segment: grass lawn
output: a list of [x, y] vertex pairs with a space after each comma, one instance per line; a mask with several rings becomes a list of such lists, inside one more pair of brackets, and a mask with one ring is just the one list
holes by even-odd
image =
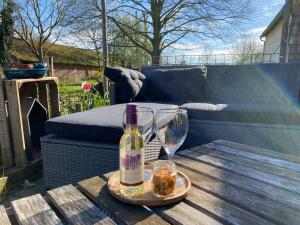
[[60, 84], [59, 88], [61, 92], [62, 91], [70, 92], [73, 91], [80, 91], [81, 89], [81, 83], [77, 83], [79, 84]]
[[[60, 91], [61, 92], [65, 92], [80, 91], [81, 89], [81, 85], [82, 85], [81, 83], [69, 84], [60, 83], [59, 87]], [[91, 81], [87, 81], [88, 83], [93, 84], [93, 85], [97, 83], [98, 82], [93, 80]]]

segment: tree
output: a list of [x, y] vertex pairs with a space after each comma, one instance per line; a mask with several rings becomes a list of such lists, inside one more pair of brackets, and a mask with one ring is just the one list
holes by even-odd
[[71, 23], [72, 19], [73, 18], [68, 16], [72, 14], [68, 11], [70, 11], [76, 0], [18, 0], [16, 7], [15, 14], [16, 22], [15, 31], [18, 37], [23, 40], [35, 55], [40, 61], [45, 61], [45, 57], [53, 44], [57, 41], [61, 34], [64, 29]]
[[233, 47], [232, 53], [236, 58], [236, 63], [239, 64], [244, 64], [261, 62], [263, 59], [263, 46], [262, 42], [253, 38], [248, 38], [244, 36], [240, 41], [236, 42], [234, 46]]
[[[249, 17], [249, 0], [220, 0], [216, 1], [184, 0], [130, 0], [126, 1], [118, 0], [119, 4], [115, 8], [109, 15], [109, 19], [113, 21], [120, 30], [138, 47], [142, 49], [151, 55], [153, 64], [159, 64], [162, 51], [182, 39], [189, 37], [193, 39], [216, 38], [221, 38], [228, 37], [237, 27], [242, 20]], [[129, 26], [120, 19], [120, 15], [126, 15], [132, 18], [139, 18], [139, 21], [148, 25], [147, 31], [138, 31], [135, 26]], [[151, 44], [151, 46], [145, 46], [144, 42], [132, 39], [132, 34], [138, 34], [144, 36]]]
[[75, 29], [71, 32], [71, 36], [77, 40], [79, 45], [83, 48], [92, 50], [96, 52], [97, 56], [99, 71], [101, 71], [102, 63], [103, 60], [102, 55], [102, 50], [101, 52], [102, 46], [102, 36], [101, 29], [99, 29], [99, 25], [97, 22], [99, 21], [95, 21], [93, 20], [88, 23], [80, 24], [76, 23], [76, 29]]
[[[102, 21], [102, 10], [101, 5], [102, 1], [98, 0], [79, 0], [77, 3], [76, 22], [72, 25], [72, 29], [70, 35], [77, 38], [81, 45], [88, 49], [97, 51], [98, 55], [99, 64], [103, 65], [104, 58], [102, 54], [104, 49], [103, 50]], [[149, 61], [149, 55], [143, 50], [135, 46], [130, 39], [123, 34], [114, 23], [108, 20], [107, 33], [107, 39], [109, 50], [109, 64], [128, 66], [134, 66], [138, 67]], [[121, 20], [129, 26], [135, 26], [138, 31], [146, 30], [146, 24], [139, 22], [137, 24], [138, 19], [122, 16]], [[147, 41], [144, 37], [138, 34], [132, 34], [131, 39], [142, 41], [140, 42]], [[113, 1], [109, 1], [107, 8], [108, 13], [111, 13], [114, 9]], [[144, 44], [149, 46], [149, 42]]]
[[0, 65], [3, 69], [9, 65], [9, 57], [12, 50], [13, 44], [13, 33], [14, 35], [13, 29], [14, 25], [13, 14], [14, 3], [11, 1], [7, 1], [4, 7], [1, 11], [0, 16], [1, 14], [0, 34]]
[[[149, 54], [142, 49], [135, 46], [131, 39], [144, 43], [144, 45], [150, 47], [149, 41], [142, 36], [138, 34], [132, 34], [130, 39], [124, 35], [120, 30], [116, 28], [114, 32], [112, 32], [111, 37], [111, 41], [109, 45], [110, 47], [110, 56], [111, 64], [117, 64], [121, 65], [125, 67], [140, 67], [149, 63], [150, 59]], [[132, 18], [122, 17], [122, 21], [130, 26], [135, 26], [135, 29], [141, 31], [147, 29], [145, 24], [137, 23], [137, 19], [132, 20]]]
[[74, 18], [74, 21], [69, 28], [68, 32], [71, 37], [76, 40], [76, 41], [80, 47], [96, 51], [98, 59], [99, 72], [103, 64], [102, 49], [102, 24], [101, 5], [98, 0], [76, 0], [76, 11], [69, 11], [73, 15], [68, 15]]

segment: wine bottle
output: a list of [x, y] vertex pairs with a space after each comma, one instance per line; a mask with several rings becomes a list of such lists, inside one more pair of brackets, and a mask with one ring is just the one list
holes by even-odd
[[144, 141], [138, 129], [137, 122], [137, 104], [126, 104], [126, 128], [124, 133], [120, 141], [120, 155], [119, 159], [120, 175], [120, 191], [123, 196], [131, 197], [136, 196], [143, 194], [144, 172]]

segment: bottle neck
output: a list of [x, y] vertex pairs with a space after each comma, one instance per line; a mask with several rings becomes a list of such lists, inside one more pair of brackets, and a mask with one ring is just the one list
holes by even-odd
[[133, 110], [133, 108], [131, 112], [130, 109], [129, 111], [130, 107], [126, 113], [126, 128], [133, 130], [137, 128], [137, 112], [135, 110], [137, 109]]
[[137, 130], [138, 126], [137, 128], [137, 124], [126, 124], [126, 130], [129, 130], [127, 131], [132, 130]]

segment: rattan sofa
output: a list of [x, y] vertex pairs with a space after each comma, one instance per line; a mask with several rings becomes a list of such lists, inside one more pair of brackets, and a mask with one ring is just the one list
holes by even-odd
[[[186, 148], [195, 146], [221, 139], [273, 150], [285, 153], [300, 155], [300, 109], [299, 105], [300, 81], [300, 63], [291, 63], [279, 64], [275, 63], [273, 64], [229, 65], [215, 65], [207, 66], [207, 75], [204, 87], [204, 99], [200, 102], [182, 102], [170, 101], [174, 104], [178, 104], [181, 107], [187, 109], [189, 118], [189, 133], [185, 143]], [[161, 79], [153, 78], [157, 70], [170, 70], [170, 67], [144, 67], [141, 71], [150, 81], [150, 87], [147, 91], [151, 92], [153, 85], [160, 87], [155, 92], [168, 92], [168, 85], [162, 85], [173, 78], [166, 78]], [[118, 87], [115, 87], [114, 93], [118, 96]], [[146, 102], [155, 100], [149, 98], [144, 101]], [[191, 88], [191, 82], [186, 86]], [[114, 103], [118, 103], [117, 97]], [[185, 76], [184, 80], [189, 80]], [[172, 77], [172, 73], [168, 76]], [[170, 90], [174, 90], [171, 86]]]
[[[143, 95], [127, 101], [137, 101], [141, 104], [147, 104], [151, 107], [156, 107], [158, 103], [163, 107], [177, 106], [187, 109], [189, 118], [189, 132], [183, 148], [199, 145], [219, 139], [233, 141], [292, 154], [300, 154], [300, 112], [298, 108], [298, 104], [300, 85], [300, 64], [257, 64], [230, 66], [220, 65], [207, 67], [207, 75], [203, 67], [198, 67], [199, 75], [202, 79], [197, 81], [197, 68], [190, 77], [186, 68], [154, 67], [142, 68], [143, 80], [136, 83], [143, 83], [142, 89]], [[126, 101], [123, 96], [128, 96], [127, 89], [118, 82], [111, 86], [111, 105], [91, 111], [100, 118], [108, 116], [107, 120], [103, 120], [98, 126], [103, 127], [107, 126], [106, 122], [117, 122], [112, 126], [113, 130], [95, 130], [91, 125], [86, 131], [75, 124], [61, 131], [60, 127], [54, 129], [47, 129], [49, 135], [41, 139], [45, 184], [46, 188], [52, 188], [110, 171], [118, 168], [118, 140], [122, 132], [120, 122]], [[153, 140], [146, 148], [147, 159], [156, 159], [160, 153], [161, 147], [157, 139]], [[77, 114], [73, 114], [66, 117], [60, 117], [50, 120], [46, 124], [56, 124], [57, 120], [61, 120], [71, 124], [75, 121], [80, 123], [81, 119], [77, 118]], [[96, 134], [102, 137], [109, 136], [107, 140], [98, 142]], [[88, 119], [90, 112], [80, 112], [80, 116]], [[82, 120], [85, 125], [94, 122]], [[205, 80], [202, 86], [203, 74], [205, 73]], [[190, 101], [190, 96], [195, 101]], [[135, 75], [133, 79], [139, 79]], [[72, 136], [73, 131], [76, 135]]]

